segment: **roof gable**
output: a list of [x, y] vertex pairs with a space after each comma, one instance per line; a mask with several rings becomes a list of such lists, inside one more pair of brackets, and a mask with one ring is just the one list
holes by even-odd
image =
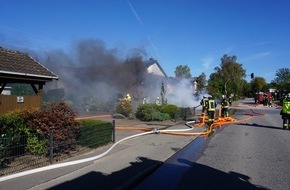
[[152, 73], [160, 76], [167, 77], [167, 76], [163, 69], [160, 65], [157, 60], [155, 60], [152, 58], [151, 58], [145, 63], [147, 68], [148, 73]]
[[43, 66], [37, 61], [28, 55], [28, 54], [17, 51], [10, 50], [0, 47], [0, 77], [3, 75], [12, 75], [30, 77], [39, 77], [45, 79], [51, 80], [54, 79], [58, 79], [58, 76], [53, 73]]

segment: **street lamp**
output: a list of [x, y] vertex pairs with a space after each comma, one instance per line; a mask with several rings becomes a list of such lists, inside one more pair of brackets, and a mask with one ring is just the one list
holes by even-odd
[[224, 85], [225, 91], [225, 95], [227, 98], [227, 92], [226, 88], [227, 82], [232, 78], [227, 79], [227, 80]]
[[[225, 94], [227, 98], [227, 93], [226, 86], [228, 81], [235, 78], [236, 77], [232, 77], [232, 78], [227, 79], [224, 85], [225, 90]], [[252, 80], [254, 77], [254, 73], [250, 73], [252, 74], [250, 75]], [[249, 76], [248, 74], [247, 76]]]

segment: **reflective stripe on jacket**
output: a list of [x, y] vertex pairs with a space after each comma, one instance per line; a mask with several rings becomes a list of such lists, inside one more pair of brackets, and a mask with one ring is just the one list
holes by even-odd
[[283, 100], [282, 109], [282, 113], [286, 114], [290, 114], [290, 100], [286, 99]]
[[210, 100], [208, 101], [209, 105], [208, 111], [215, 111], [215, 101], [214, 100]]

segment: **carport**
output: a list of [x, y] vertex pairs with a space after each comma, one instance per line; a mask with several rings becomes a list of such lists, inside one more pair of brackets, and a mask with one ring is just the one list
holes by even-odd
[[[6, 113], [17, 109], [31, 107], [41, 108], [42, 104], [42, 98], [43, 86], [48, 82], [54, 80], [58, 80], [58, 76], [53, 73], [46, 68], [37, 61], [27, 54], [19, 51], [11, 50], [0, 47], [0, 113]], [[29, 95], [31, 96], [23, 95], [3, 95], [2, 93], [6, 86], [11, 83], [15, 83], [30, 84], [36, 95]]]

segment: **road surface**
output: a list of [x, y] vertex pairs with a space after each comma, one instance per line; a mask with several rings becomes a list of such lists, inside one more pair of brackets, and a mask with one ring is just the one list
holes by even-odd
[[144, 189], [183, 189], [264, 189], [283, 190], [290, 189], [290, 130], [283, 130], [281, 117], [279, 114], [281, 109], [260, 106], [256, 107], [248, 102], [241, 102], [242, 107], [235, 113], [235, 118], [241, 118], [245, 117], [244, 113], [262, 113], [266, 116], [258, 116], [246, 121], [226, 126], [207, 139], [199, 159], [195, 159], [193, 150], [189, 148], [182, 150], [187, 153], [177, 154], [165, 163], [150, 176], [134, 188], [135, 190]]

